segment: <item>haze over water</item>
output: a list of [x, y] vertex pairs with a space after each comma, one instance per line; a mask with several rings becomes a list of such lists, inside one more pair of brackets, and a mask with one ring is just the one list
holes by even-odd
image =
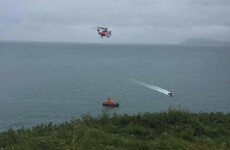
[[[80, 118], [82, 114], [89, 113], [94, 116], [100, 115], [103, 111], [121, 114], [125, 113], [130, 114], [165, 111], [170, 107], [181, 108], [194, 112], [221, 112], [228, 113], [230, 109], [230, 71], [229, 67], [230, 61], [230, 47], [207, 47], [191, 46], [169, 45], [135, 45], [103, 44], [82, 44], [60, 43], [32, 43], [0, 42], [0, 130], [5, 130], [11, 127], [15, 128], [26, 127], [30, 127], [38, 124], [51, 122], [55, 123], [59, 123], [70, 120], [72, 117], [76, 118]], [[173, 98], [140, 85], [131, 81], [134, 80], [165, 89], [173, 93]], [[102, 106], [102, 102], [109, 97], [120, 103], [120, 108], [106, 108]]]

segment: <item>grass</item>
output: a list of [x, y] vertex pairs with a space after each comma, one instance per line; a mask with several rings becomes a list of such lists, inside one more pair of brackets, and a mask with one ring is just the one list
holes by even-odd
[[105, 149], [112, 150], [126, 150], [124, 149], [137, 150], [160, 149], [181, 150], [194, 149], [201, 150], [205, 149], [210, 150], [222, 149], [223, 150], [230, 150], [230, 114], [216, 113], [193, 113], [182, 110], [169, 109], [167, 112], [138, 114], [134, 115], [127, 115], [127, 114], [110, 116], [105, 113], [97, 117], [93, 117], [89, 114], [83, 115], [81, 119], [71, 119], [70, 121], [57, 125], [51, 123], [34, 126], [33, 128], [29, 129], [22, 128], [18, 130], [9, 129], [9, 130], [0, 133], [0, 149], [3, 150], [80, 150], [92, 149], [99, 150]]

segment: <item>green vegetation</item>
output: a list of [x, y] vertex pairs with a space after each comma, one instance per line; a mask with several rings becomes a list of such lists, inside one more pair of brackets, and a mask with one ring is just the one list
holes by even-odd
[[110, 116], [105, 113], [97, 117], [93, 117], [88, 114], [82, 116], [82, 119], [77, 120], [73, 119], [71, 121], [57, 125], [49, 124], [36, 126], [31, 129], [24, 129], [24, 128], [17, 130], [10, 129], [1, 133], [0, 134], [0, 149], [3, 150], [53, 150], [85, 150], [96, 149], [100, 150], [105, 149], [123, 150], [127, 149], [136, 150], [161, 149], [179, 150], [188, 149], [194, 149], [199, 150], [203, 149], [212, 150], [221, 149], [225, 150], [230, 149], [230, 114], [216, 113], [191, 113], [186, 111], [170, 109], [166, 112], [156, 113], [149, 113], [133, 115], [116, 115]]

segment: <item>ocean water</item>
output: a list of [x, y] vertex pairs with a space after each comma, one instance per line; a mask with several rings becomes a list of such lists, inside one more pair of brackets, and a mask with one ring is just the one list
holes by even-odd
[[[0, 42], [0, 131], [10, 128], [19, 128], [23, 126], [28, 128], [38, 124], [51, 122], [56, 123], [61, 123], [69, 120], [72, 118], [79, 118], [86, 113], [90, 113], [93, 117], [102, 114], [102, 112], [122, 114], [134, 114], [148, 112], [154, 112], [167, 111], [168, 107], [181, 108], [194, 112], [217, 112], [230, 113], [230, 47], [208, 47], [173, 45], [130, 45], [108, 44], [85, 44], [63, 43], [37, 43], [15, 42]], [[120, 103], [120, 107], [116, 108], [107, 108], [102, 106], [102, 102], [107, 99], [108, 96]], [[137, 83], [142, 83], [154, 87], [156, 86], [172, 92], [174, 96], [170, 97], [163, 93]]]

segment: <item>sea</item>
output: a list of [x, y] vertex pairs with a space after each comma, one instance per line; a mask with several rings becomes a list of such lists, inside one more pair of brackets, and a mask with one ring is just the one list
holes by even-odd
[[[4, 131], [11, 128], [15, 129], [22, 128], [30, 128], [36, 125], [51, 123], [58, 124], [68, 121], [73, 118], [80, 119], [83, 115], [88, 114], [96, 117], [104, 113], [111, 115], [115, 113], [118, 114], [127, 114], [131, 115], [140, 113], [151, 112], [161, 112], [166, 111], [170, 108], [181, 109], [192, 112], [215, 112], [230, 113], [230, 47], [206, 46], [166, 45], [130, 44], [92, 44], [70, 43], [16, 42], [0, 42], [0, 131]], [[119, 103], [120, 107], [105, 107], [101, 104], [109, 97]], [[161, 91], [159, 89], [172, 92], [172, 97]]]

